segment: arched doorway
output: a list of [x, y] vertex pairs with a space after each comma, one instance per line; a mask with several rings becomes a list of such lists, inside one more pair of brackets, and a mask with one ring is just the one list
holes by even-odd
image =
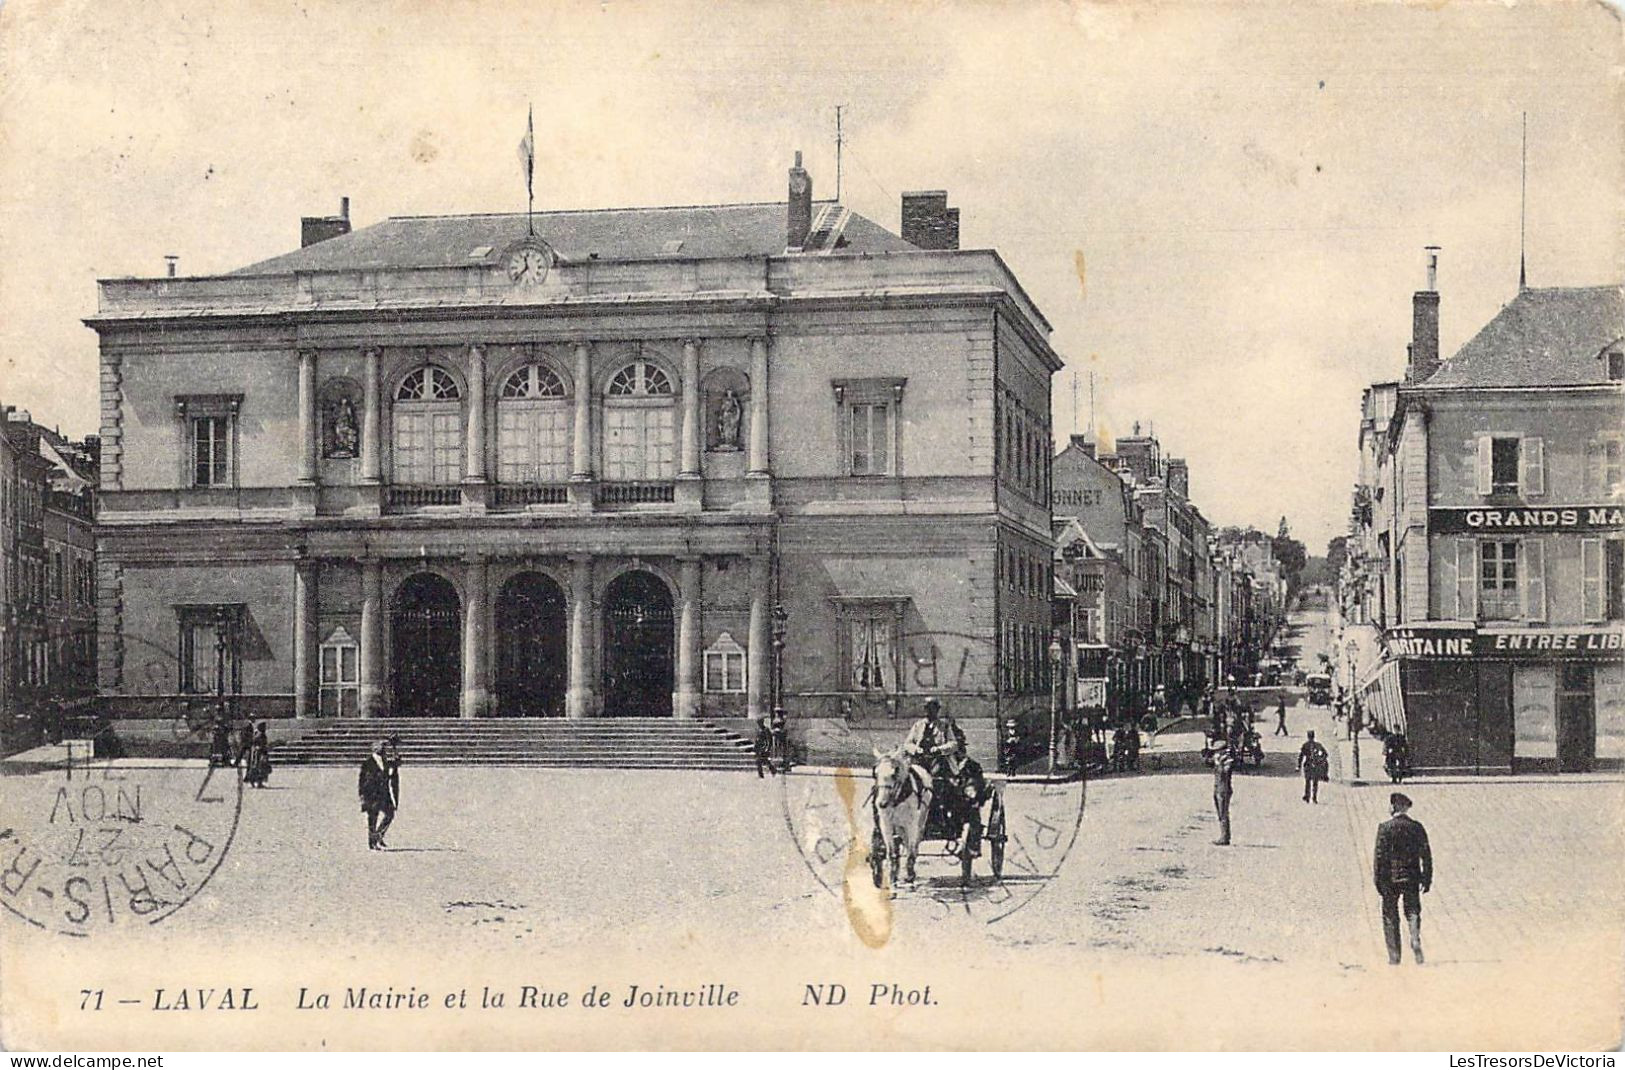
[[418, 573], [405, 580], [398, 589], [391, 612], [392, 658], [392, 685], [395, 715], [406, 717], [456, 717], [459, 712], [461, 683], [460, 630], [460, 599], [451, 582], [433, 573]]
[[636, 571], [617, 576], [606, 592], [604, 610], [604, 711], [607, 716], [671, 717], [674, 670], [674, 616], [672, 596], [665, 584], [650, 572]]
[[497, 651], [497, 715], [530, 717], [563, 716], [568, 667], [565, 595], [555, 581], [538, 572], [522, 572], [509, 579], [503, 586], [496, 605]]

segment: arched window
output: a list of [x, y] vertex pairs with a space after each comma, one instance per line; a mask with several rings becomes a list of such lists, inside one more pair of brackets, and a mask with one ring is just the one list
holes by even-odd
[[674, 392], [670, 377], [655, 364], [642, 360], [629, 363], [612, 376], [606, 389], [604, 435], [604, 475], [610, 481], [664, 480], [674, 478], [676, 465], [675, 447]]
[[559, 376], [544, 364], [531, 364], [514, 371], [502, 385], [497, 406], [498, 479], [504, 483], [553, 483], [567, 480], [570, 469], [570, 413], [567, 390]]
[[463, 457], [462, 409], [459, 388], [449, 373], [437, 366], [427, 365], [408, 374], [398, 389], [392, 411], [394, 481], [400, 484], [454, 484], [460, 480]]

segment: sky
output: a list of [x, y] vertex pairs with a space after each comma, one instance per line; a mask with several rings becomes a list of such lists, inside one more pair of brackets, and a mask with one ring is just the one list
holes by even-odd
[[538, 209], [783, 200], [790, 155], [802, 149], [818, 197], [834, 194], [834, 105], [846, 104], [843, 202], [895, 230], [902, 190], [942, 187], [961, 210], [963, 247], [998, 249], [1055, 328], [1052, 341], [1069, 365], [1054, 381], [1057, 438], [1089, 425], [1092, 375], [1096, 432], [1107, 442], [1139, 422], [1190, 463], [1193, 500], [1213, 522], [1273, 528], [1283, 514], [1314, 554], [1346, 527], [1362, 386], [1402, 375], [1413, 291], [1424, 285], [1424, 245], [1441, 245], [1441, 350], [1450, 354], [1517, 292], [1521, 121], [1528, 113], [1527, 258], [1530, 286], [1593, 285], [1621, 280], [1624, 49], [1618, 15], [1597, 3], [1053, 3], [929, 2], [393, 3], [9, 0], [0, 7], [0, 398], [75, 436], [97, 430], [96, 338], [80, 321], [95, 310], [97, 278], [162, 274], [169, 253], [187, 276], [222, 272], [298, 247], [299, 216], [329, 214], [348, 195], [357, 226], [393, 215], [523, 210], [525, 193], [516, 154], [528, 102], [536, 108]]

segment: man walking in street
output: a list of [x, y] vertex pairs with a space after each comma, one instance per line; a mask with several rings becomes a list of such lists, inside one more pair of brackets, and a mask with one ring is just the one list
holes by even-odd
[[1286, 723], [1286, 706], [1283, 698], [1278, 704], [1277, 715], [1277, 725], [1274, 734], [1280, 736], [1289, 736]]
[[1209, 745], [1210, 759], [1214, 772], [1213, 798], [1220, 831], [1219, 838], [1213, 841], [1215, 845], [1226, 846], [1231, 843], [1230, 809], [1234, 760], [1228, 741], [1221, 736], [1213, 740]]
[[1403, 902], [1415, 962], [1419, 965], [1424, 961], [1421, 939], [1421, 895], [1430, 890], [1433, 874], [1431, 851], [1424, 825], [1408, 817], [1412, 802], [1406, 795], [1396, 792], [1390, 795], [1391, 818], [1379, 827], [1374, 851], [1373, 878], [1380, 898], [1384, 933], [1390, 965], [1400, 965], [1401, 949], [1398, 907]]
[[1307, 740], [1300, 749], [1298, 760], [1298, 766], [1304, 778], [1303, 801], [1318, 803], [1318, 784], [1329, 777], [1329, 756], [1325, 747], [1316, 740], [1314, 730], [1307, 730]]

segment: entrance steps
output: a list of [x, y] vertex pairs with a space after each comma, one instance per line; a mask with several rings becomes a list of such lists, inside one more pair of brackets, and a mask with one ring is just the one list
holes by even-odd
[[273, 762], [310, 765], [359, 765], [376, 741], [396, 735], [403, 762], [410, 765], [746, 770], [755, 769], [751, 742], [707, 721], [665, 718], [529, 719], [374, 719], [344, 718], [313, 723], [310, 730], [273, 750]]

